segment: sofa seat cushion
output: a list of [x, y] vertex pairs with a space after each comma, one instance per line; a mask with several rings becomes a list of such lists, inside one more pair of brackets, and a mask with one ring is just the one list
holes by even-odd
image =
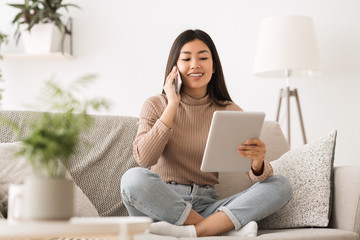
[[262, 239], [293, 240], [308, 240], [312, 239], [319, 240], [359, 240], [359, 235], [354, 232], [336, 229], [324, 228], [298, 228], [294, 229], [270, 230], [259, 230], [258, 234], [258, 238]]
[[[325, 228], [299, 228], [295, 229], [271, 230], [259, 230], [258, 235], [256, 239], [265, 239], [288, 240], [350, 240], [359, 240], [359, 237], [357, 233], [349, 231], [335, 229]], [[135, 240], [174, 240], [178, 239], [185, 240], [192, 240], [196, 238], [177, 238], [169, 236], [162, 236], [151, 234], [141, 234], [134, 237]], [[253, 237], [236, 237], [215, 236], [211, 237], [202, 237], [201, 240], [253, 240]]]

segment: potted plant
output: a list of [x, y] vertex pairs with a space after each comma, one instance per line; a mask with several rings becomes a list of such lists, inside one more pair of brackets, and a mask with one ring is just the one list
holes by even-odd
[[25, 181], [24, 203], [25, 211], [25, 218], [29, 220], [66, 220], [73, 216], [73, 188], [74, 184], [72, 180], [66, 178], [66, 168], [70, 158], [81, 142], [79, 137], [82, 131], [85, 131], [92, 123], [92, 118], [88, 114], [88, 110], [99, 110], [104, 107], [107, 108], [108, 104], [106, 100], [98, 98], [82, 101], [77, 97], [83, 95], [82, 91], [86, 85], [93, 80], [95, 76], [89, 75], [71, 83], [67, 90], [60, 86], [53, 80], [47, 81], [45, 87], [42, 92], [42, 102], [48, 103], [48, 108], [45, 108], [40, 117], [35, 121], [27, 123], [29, 133], [26, 138], [22, 140], [20, 151], [16, 154], [23, 156], [28, 160], [34, 171], [36, 176]]
[[17, 44], [20, 36], [22, 36], [25, 52], [30, 53], [47, 53], [60, 51], [63, 37], [67, 34], [72, 35], [71, 31], [62, 20], [61, 10], [65, 9], [67, 12], [69, 7], [78, 7], [77, 5], [68, 3], [63, 5], [63, 0], [24, 0], [24, 2], [19, 4], [8, 4], [9, 6], [14, 7], [20, 10], [11, 23], [18, 25], [15, 34]]

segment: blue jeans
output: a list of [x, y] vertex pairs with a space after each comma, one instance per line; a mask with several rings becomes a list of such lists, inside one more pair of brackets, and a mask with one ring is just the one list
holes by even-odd
[[148, 216], [158, 221], [165, 221], [177, 225], [183, 225], [192, 209], [205, 218], [218, 211], [222, 211], [232, 220], [236, 231], [251, 221], [258, 221], [270, 215], [284, 206], [289, 202], [292, 196], [292, 190], [289, 181], [283, 175], [276, 175], [272, 176], [263, 182], [258, 182], [248, 189], [225, 199], [220, 200], [214, 186], [185, 185], [173, 183], [166, 183], [155, 173], [147, 169], [137, 167], [130, 169], [123, 175], [121, 183], [121, 192], [124, 203], [128, 211], [131, 216]]

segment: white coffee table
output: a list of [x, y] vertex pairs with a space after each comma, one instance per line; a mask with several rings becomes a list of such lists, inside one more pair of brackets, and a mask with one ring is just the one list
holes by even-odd
[[96, 218], [73, 218], [68, 221], [47, 221], [41, 222], [35, 221], [31, 222], [9, 223], [5, 220], [0, 221], [0, 239], [41, 239], [61, 237], [65, 238], [92, 238], [90, 239], [99, 238], [129, 240], [133, 239], [134, 235], [142, 233], [150, 226], [152, 219], [147, 217], [100, 217]]

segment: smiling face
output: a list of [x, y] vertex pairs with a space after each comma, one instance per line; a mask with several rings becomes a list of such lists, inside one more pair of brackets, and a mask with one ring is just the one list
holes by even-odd
[[198, 39], [196, 39], [183, 45], [183, 47], [181, 48], [179, 57], [177, 61], [177, 66], [180, 73], [183, 83], [182, 88], [186, 93], [195, 98], [201, 98], [207, 94], [207, 86], [211, 79], [212, 75], [214, 71], [212, 55], [210, 50], [204, 42]]

